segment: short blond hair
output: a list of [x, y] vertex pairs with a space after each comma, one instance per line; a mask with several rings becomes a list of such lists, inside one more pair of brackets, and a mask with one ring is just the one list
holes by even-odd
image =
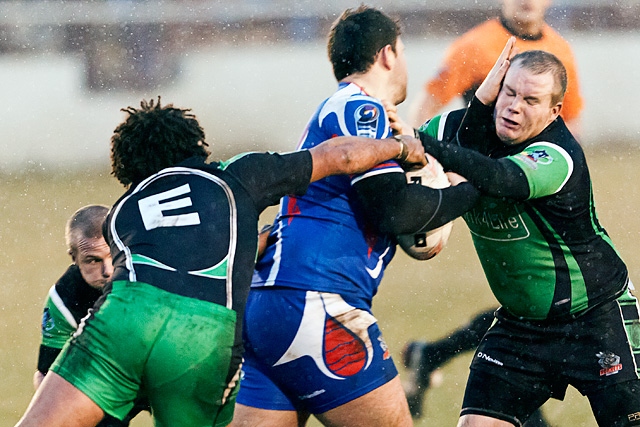
[[103, 237], [102, 228], [110, 207], [103, 205], [91, 204], [83, 207], [77, 210], [69, 219], [66, 224], [65, 231], [65, 239], [68, 250], [70, 254], [76, 254], [78, 242], [84, 238], [96, 238]]

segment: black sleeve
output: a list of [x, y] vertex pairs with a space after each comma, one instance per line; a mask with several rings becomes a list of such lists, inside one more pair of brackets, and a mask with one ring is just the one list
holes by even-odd
[[495, 132], [495, 126], [493, 118], [494, 107], [491, 105], [487, 106], [483, 104], [474, 96], [470, 102], [456, 133], [456, 139], [458, 144], [463, 147], [473, 149], [483, 154], [488, 155], [495, 147], [501, 143]]
[[260, 212], [267, 207], [278, 203], [281, 197], [290, 194], [302, 195], [306, 192], [309, 185], [313, 169], [312, 157], [308, 149], [284, 154], [274, 153], [248, 153], [238, 156], [227, 162], [225, 169], [235, 176], [255, 201]]
[[441, 226], [461, 215], [473, 207], [479, 195], [477, 190], [467, 183], [443, 189], [434, 189], [416, 184], [408, 184], [403, 173], [387, 173], [370, 177], [357, 182], [354, 186], [368, 220], [372, 222], [379, 232], [386, 234], [395, 235], [428, 231]]
[[41, 373], [46, 374], [58, 355], [61, 351], [61, 349], [49, 347], [42, 345], [40, 345], [37, 368]]
[[474, 150], [462, 147], [458, 145], [436, 140], [421, 131], [420, 136], [425, 150], [434, 156], [442, 165], [445, 170], [456, 172], [464, 177], [476, 188], [482, 193], [494, 197], [505, 197], [517, 200], [526, 200], [529, 195], [529, 184], [524, 172], [513, 162], [504, 158], [498, 159], [493, 159]]

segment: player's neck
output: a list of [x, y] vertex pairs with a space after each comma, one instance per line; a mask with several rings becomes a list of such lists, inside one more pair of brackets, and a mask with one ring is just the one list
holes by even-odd
[[384, 84], [382, 79], [377, 76], [375, 76], [371, 73], [361, 74], [354, 74], [347, 77], [340, 81], [342, 83], [352, 83], [360, 87], [365, 94], [372, 97], [380, 99], [388, 99], [388, 85]]
[[513, 20], [508, 20], [501, 16], [500, 19], [501, 24], [512, 34], [521, 39], [526, 40], [537, 40], [542, 38], [544, 22], [525, 22]]

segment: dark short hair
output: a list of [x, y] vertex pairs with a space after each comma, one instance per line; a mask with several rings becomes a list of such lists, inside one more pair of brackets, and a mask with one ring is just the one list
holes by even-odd
[[376, 56], [381, 49], [390, 44], [395, 53], [397, 39], [401, 33], [399, 22], [380, 11], [373, 8], [362, 5], [356, 9], [347, 9], [334, 23], [329, 33], [328, 44], [328, 53], [335, 77], [339, 81], [352, 74], [367, 72], [375, 61]]
[[77, 210], [69, 219], [66, 224], [65, 231], [65, 237], [67, 248], [71, 254], [76, 253], [78, 242], [82, 239], [103, 237], [102, 228], [103, 224], [108, 213], [109, 208], [104, 205], [87, 205]]
[[125, 186], [140, 181], [162, 169], [176, 165], [190, 157], [197, 156], [205, 159], [210, 153], [206, 150], [205, 135], [195, 116], [187, 109], [174, 108], [172, 103], [162, 107], [158, 96], [158, 102], [141, 100], [139, 109], [130, 107], [120, 110], [128, 114], [127, 119], [115, 129], [111, 141], [112, 174]]
[[531, 72], [536, 75], [540, 74], [551, 73], [555, 83], [554, 91], [552, 94], [551, 103], [554, 105], [563, 100], [567, 86], [567, 72], [562, 62], [554, 55], [548, 52], [539, 50], [523, 51], [515, 56], [511, 59], [511, 66], [516, 65]]

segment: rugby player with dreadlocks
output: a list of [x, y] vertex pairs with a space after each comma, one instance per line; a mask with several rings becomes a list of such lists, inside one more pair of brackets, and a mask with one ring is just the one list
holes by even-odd
[[53, 364], [18, 426], [94, 426], [107, 414], [122, 420], [131, 409], [138, 394], [142, 392], [149, 397], [156, 426], [225, 426], [232, 419], [241, 361], [241, 323], [255, 261], [258, 241], [257, 224], [261, 212], [287, 194], [303, 194], [311, 182], [333, 174], [351, 174], [365, 171], [384, 161], [396, 158], [400, 163], [424, 165], [425, 155], [420, 141], [411, 137], [388, 138], [380, 140], [345, 137], [332, 139], [312, 148], [286, 154], [268, 153], [248, 153], [224, 162], [207, 163], [208, 151], [204, 132], [194, 115], [188, 110], [158, 103], [142, 101], [141, 108], [125, 108], [127, 118], [115, 130], [111, 140], [112, 174], [128, 189], [109, 211], [103, 231], [113, 259], [112, 289], [84, 322]]

